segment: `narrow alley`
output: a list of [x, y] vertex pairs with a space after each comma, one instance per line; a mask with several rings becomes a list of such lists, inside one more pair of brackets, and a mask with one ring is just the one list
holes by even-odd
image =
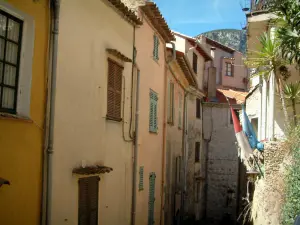
[[300, 5], [298, 0], [91, 0], [0, 0], [0, 224], [11, 225], [239, 225], [293, 225], [300, 211], [300, 196], [298, 192], [300, 135], [299, 129], [300, 91], [299, 71], [300, 59]]

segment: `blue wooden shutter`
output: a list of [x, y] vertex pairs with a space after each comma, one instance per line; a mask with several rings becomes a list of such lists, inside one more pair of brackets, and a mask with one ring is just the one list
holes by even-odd
[[140, 166], [139, 173], [140, 178], [139, 179], [139, 191], [143, 190], [144, 189], [144, 185], [143, 187], [144, 183], [143, 184], [144, 176], [144, 167], [142, 166]]
[[148, 209], [148, 225], [153, 225], [154, 223], [154, 212], [155, 194], [155, 181], [156, 177], [155, 173], [150, 173], [149, 180], [149, 192]]
[[153, 53], [153, 57], [155, 60], [159, 60], [159, 50], [158, 52], [159, 48], [159, 40], [157, 36], [155, 35], [154, 34], [154, 38]]
[[157, 132], [157, 103], [158, 99], [157, 95], [154, 91], [150, 90], [150, 102], [149, 119], [149, 131], [152, 132]]

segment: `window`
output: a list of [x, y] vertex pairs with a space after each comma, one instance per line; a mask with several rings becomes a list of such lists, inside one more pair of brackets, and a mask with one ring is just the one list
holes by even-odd
[[[236, 109], [234, 109], [234, 112], [238, 119], [239, 119], [239, 111]], [[233, 124], [232, 113], [231, 115], [231, 110], [229, 111], [230, 113], [230, 124]]]
[[193, 70], [196, 74], [197, 72], [197, 67], [198, 59], [197, 54], [193, 52]]
[[17, 98], [19, 81], [20, 59], [22, 35], [23, 22], [15, 17], [1, 10], [0, 11], [0, 112], [6, 112], [16, 114], [17, 108]]
[[139, 177], [140, 175], [139, 180], [139, 191], [142, 191], [144, 188], [144, 181], [143, 183], [144, 179], [144, 167], [142, 166], [140, 166], [139, 173]]
[[155, 133], [156, 133], [158, 129], [157, 120], [157, 112], [158, 98], [157, 93], [156, 93], [152, 90], [150, 90], [150, 102], [149, 119], [149, 131]]
[[155, 220], [154, 218], [154, 214], [155, 198], [155, 185], [156, 175], [153, 171], [149, 176], [149, 189], [148, 206], [148, 225], [153, 225]]
[[108, 59], [108, 77], [107, 108], [107, 118], [112, 120], [121, 121], [121, 110], [122, 84], [122, 79], [123, 69], [125, 69], [116, 62], [111, 59]]
[[158, 61], [159, 59], [159, 40], [158, 36], [154, 35], [154, 41], [153, 52], [153, 56], [154, 60]]
[[201, 185], [199, 181], [198, 180], [195, 184], [196, 188], [195, 186], [195, 202], [199, 202], [200, 201], [200, 197]]
[[182, 95], [183, 94], [179, 93], [178, 98], [178, 102], [179, 106], [178, 111], [178, 128], [181, 129], [182, 127], [182, 116], [183, 118], [182, 111]]
[[175, 123], [174, 122], [174, 84], [173, 82], [169, 82], [168, 85], [168, 118], [167, 122], [171, 124]]
[[196, 142], [195, 145], [195, 162], [200, 162], [200, 142]]
[[98, 176], [94, 176], [92, 177], [80, 178], [79, 181], [79, 199], [78, 204], [79, 208], [78, 215], [78, 224], [81, 225], [97, 225], [98, 223], [98, 202], [99, 182], [100, 178]]
[[196, 118], [202, 119], [201, 118], [201, 101], [198, 97], [196, 100]]
[[181, 184], [180, 186], [181, 178], [181, 156], [177, 156], [176, 159], [176, 171], [175, 169], [176, 175], [176, 187], [177, 191], [180, 191]]
[[230, 63], [227, 62], [225, 63], [226, 67], [226, 76], [233, 76], [234, 69], [234, 65]]

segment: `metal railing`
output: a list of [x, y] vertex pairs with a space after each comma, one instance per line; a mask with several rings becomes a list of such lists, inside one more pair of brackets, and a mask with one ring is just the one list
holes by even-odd
[[268, 9], [267, 8], [267, 1], [269, 0], [251, 0], [251, 12], [259, 11], [264, 10]]

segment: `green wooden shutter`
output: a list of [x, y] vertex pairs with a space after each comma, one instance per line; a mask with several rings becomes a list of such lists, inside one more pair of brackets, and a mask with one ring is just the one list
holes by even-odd
[[154, 36], [153, 54], [153, 58], [156, 60], [159, 60], [159, 40], [157, 36], [155, 35]]
[[139, 180], [139, 191], [143, 190], [144, 188], [144, 182], [143, 184], [144, 176], [144, 167], [142, 166], [140, 166], [139, 173], [139, 177], [140, 175]]
[[154, 223], [154, 212], [155, 194], [155, 181], [156, 177], [155, 173], [150, 173], [149, 180], [149, 192], [148, 209], [148, 225], [153, 225]]
[[149, 131], [152, 132], [157, 132], [158, 125], [157, 122], [157, 105], [158, 99], [157, 95], [154, 91], [150, 90], [150, 102], [149, 119]]

